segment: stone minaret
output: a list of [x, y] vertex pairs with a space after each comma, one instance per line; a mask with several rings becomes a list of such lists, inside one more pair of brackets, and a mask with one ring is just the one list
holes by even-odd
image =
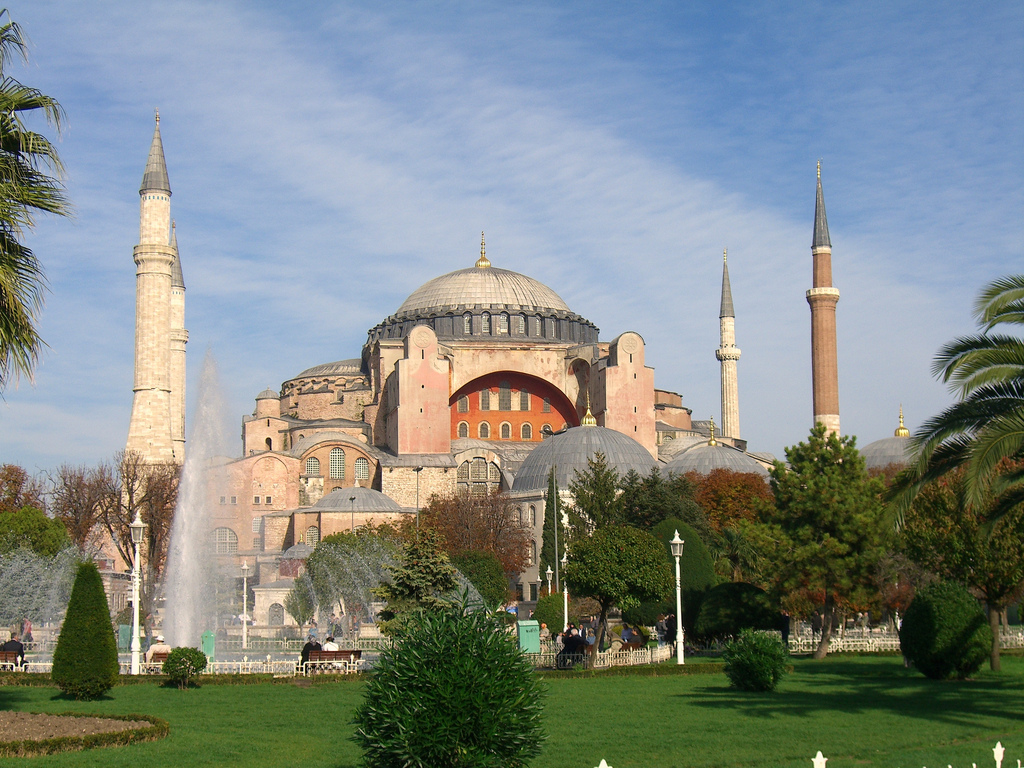
[[812, 377], [814, 422], [824, 424], [829, 433], [840, 433], [836, 323], [836, 308], [840, 293], [832, 284], [831, 247], [821, 182], [819, 161], [817, 171], [817, 186], [814, 227], [812, 246], [813, 268], [813, 287], [806, 292], [811, 314]]
[[726, 249], [723, 253], [723, 271], [720, 316], [720, 347], [716, 352], [716, 357], [721, 363], [721, 416], [722, 420], [720, 433], [723, 437], [740, 438], [737, 368], [737, 362], [741, 354], [735, 343], [735, 316], [728, 270]]
[[171, 231], [170, 208], [170, 189], [157, 114], [154, 134], [140, 190], [140, 243], [134, 248], [134, 260], [137, 266], [134, 398], [126, 448], [138, 452], [149, 462], [173, 461], [182, 462], [184, 444], [182, 418], [184, 390], [184, 345], [188, 335], [184, 329], [184, 286], [173, 287], [175, 283], [183, 283]]

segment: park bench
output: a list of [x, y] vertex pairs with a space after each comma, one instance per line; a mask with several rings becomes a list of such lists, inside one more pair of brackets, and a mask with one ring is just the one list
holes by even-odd
[[17, 669], [18, 653], [15, 651], [0, 651], [0, 670], [13, 671]]
[[145, 661], [145, 655], [143, 655], [139, 670], [144, 674], [161, 674], [163, 662], [169, 657], [169, 652], [163, 651], [164, 652], [157, 651], [152, 654], [150, 661]]
[[362, 651], [357, 649], [342, 649], [338, 650], [312, 650], [302, 672], [304, 675], [322, 673], [340, 672], [345, 673], [357, 670]]

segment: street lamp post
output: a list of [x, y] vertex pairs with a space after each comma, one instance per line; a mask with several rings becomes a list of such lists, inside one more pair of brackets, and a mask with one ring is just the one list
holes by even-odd
[[244, 560], [241, 569], [243, 580], [243, 603], [242, 626], [242, 651], [247, 650], [247, 641], [248, 637], [247, 626], [248, 622], [247, 607], [247, 579], [250, 568]]
[[567, 629], [569, 624], [568, 619], [568, 589], [567, 582], [565, 578], [565, 568], [567, 565], [567, 549], [561, 561], [562, 567], [562, 579], [564, 602], [564, 612], [563, 630]]
[[422, 466], [414, 468], [416, 475], [416, 528], [418, 529], [419, 525], [420, 511], [420, 473], [424, 470]]
[[137, 676], [140, 672], [140, 605], [140, 580], [141, 576], [140, 561], [140, 550], [144, 532], [146, 526], [142, 521], [138, 510], [136, 510], [135, 518], [129, 526], [134, 549], [134, 557], [132, 579], [133, 613], [132, 638], [130, 647], [131, 653], [131, 674]]
[[355, 496], [350, 496], [350, 524], [352, 533], [354, 533], [354, 508]]
[[674, 536], [670, 543], [671, 552], [675, 560], [676, 592], [676, 652], [678, 665], [684, 665], [684, 640], [682, 616], [681, 590], [680, 560], [683, 550], [684, 542], [680, 537], [677, 529]]
[[549, 564], [546, 570], [548, 593], [550, 596], [551, 592], [551, 586], [553, 571]]

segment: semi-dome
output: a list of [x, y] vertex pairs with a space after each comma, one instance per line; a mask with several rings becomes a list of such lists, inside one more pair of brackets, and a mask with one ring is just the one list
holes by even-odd
[[408, 316], [425, 317], [458, 309], [462, 307], [490, 306], [493, 310], [570, 312], [569, 307], [551, 288], [530, 277], [513, 271], [491, 267], [473, 267], [454, 271], [432, 279], [415, 290], [397, 310], [396, 316], [401, 318]]
[[392, 499], [381, 492], [370, 488], [357, 486], [337, 489], [325, 495], [312, 506], [321, 512], [401, 512], [402, 508]]
[[739, 449], [721, 443], [712, 439], [686, 449], [665, 465], [665, 473], [679, 475], [692, 471], [704, 475], [710, 474], [714, 469], [724, 469], [740, 473], [754, 473], [768, 478], [769, 472], [763, 465]]
[[615, 470], [621, 477], [633, 469], [643, 476], [648, 476], [657, 463], [641, 444], [627, 435], [611, 429], [597, 426], [583, 426], [572, 428], [548, 438], [531, 451], [517, 472], [512, 488], [513, 492], [547, 489], [550, 470], [554, 466], [559, 489], [567, 489], [575, 477], [576, 471], [587, 471], [589, 461], [599, 452], [603, 454], [609, 467]]

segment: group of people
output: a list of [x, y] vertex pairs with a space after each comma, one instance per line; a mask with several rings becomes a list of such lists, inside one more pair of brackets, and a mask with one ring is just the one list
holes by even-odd
[[328, 635], [322, 645], [318, 640], [316, 634], [312, 633], [307, 636], [307, 641], [301, 649], [300, 657], [300, 661], [303, 665], [308, 662], [312, 651], [339, 651], [340, 647], [333, 635]]

